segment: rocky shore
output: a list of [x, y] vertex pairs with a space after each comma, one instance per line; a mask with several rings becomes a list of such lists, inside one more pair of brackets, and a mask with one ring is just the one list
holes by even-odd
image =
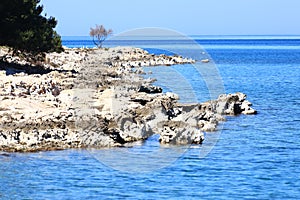
[[218, 123], [226, 120], [223, 115], [256, 114], [255, 110], [250, 107], [251, 103], [246, 100], [246, 95], [241, 93], [219, 95], [218, 99], [203, 103], [183, 104], [178, 102], [179, 96], [173, 93], [163, 93], [161, 88], [153, 85], [154, 80], [142, 78], [142, 66], [150, 66], [163, 65], [168, 66], [176, 64], [194, 63], [194, 60], [177, 56], [156, 55], [150, 54], [142, 49], [129, 47], [116, 47], [107, 49], [67, 49], [62, 53], [50, 53], [46, 55], [46, 61], [33, 64], [28, 60], [8, 54], [7, 49], [1, 47], [0, 54], [1, 59], [0, 68], [0, 151], [21, 152], [75, 148], [93, 148], [125, 146], [135, 141], [145, 140], [154, 134], [160, 134], [159, 142], [163, 144], [201, 144], [205, 138], [203, 132], [216, 131]]

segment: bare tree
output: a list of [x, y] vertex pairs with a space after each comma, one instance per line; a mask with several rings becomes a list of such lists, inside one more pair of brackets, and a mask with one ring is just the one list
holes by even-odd
[[94, 44], [99, 48], [101, 48], [103, 43], [106, 39], [107, 37], [113, 33], [112, 29], [106, 30], [103, 25], [96, 25], [95, 28], [90, 28], [90, 35], [93, 39]]

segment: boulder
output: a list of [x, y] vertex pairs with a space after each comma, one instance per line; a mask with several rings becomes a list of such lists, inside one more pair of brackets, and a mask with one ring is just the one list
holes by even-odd
[[256, 113], [258, 112], [249, 106], [253, 106], [251, 105], [253, 104], [248, 101], [246, 100], [242, 102], [241, 106], [242, 114], [250, 115], [253, 114], [258, 114]]
[[200, 61], [203, 63], [209, 63], [211, 61], [208, 59], [204, 59]]
[[253, 105], [248, 101], [246, 101], [246, 95], [238, 92], [239, 93], [231, 94], [224, 94], [220, 95], [218, 99], [214, 101], [212, 101], [212, 106], [216, 111], [218, 113], [222, 115], [229, 115], [248, 114], [255, 114], [257, 113], [254, 109], [249, 106]]

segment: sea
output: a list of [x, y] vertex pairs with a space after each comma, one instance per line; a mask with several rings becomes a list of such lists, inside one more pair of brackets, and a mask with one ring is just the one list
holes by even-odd
[[[157, 38], [121, 40], [106, 40], [103, 47], [124, 46], [136, 46], [144, 49], [153, 54], [177, 54], [196, 59], [196, 64], [154, 67], [144, 67], [145, 77], [158, 79], [154, 84], [163, 88], [164, 92], [174, 92], [180, 95], [180, 101], [188, 103], [201, 102], [216, 98], [218, 94], [240, 92], [245, 93], [253, 108], [259, 111], [257, 115], [228, 116], [226, 122], [220, 124], [217, 132], [205, 133], [206, 139], [202, 145], [174, 146], [159, 146], [157, 134], [151, 137], [146, 141], [129, 147], [97, 150], [93, 149], [72, 149], [68, 150], [31, 153], [10, 153], [0, 152], [0, 199], [300, 199], [300, 36], [191, 36], [185, 39], [171, 38]], [[63, 45], [69, 47], [93, 47], [92, 39], [84, 37], [63, 37]], [[202, 63], [201, 59], [209, 59], [209, 63]]]

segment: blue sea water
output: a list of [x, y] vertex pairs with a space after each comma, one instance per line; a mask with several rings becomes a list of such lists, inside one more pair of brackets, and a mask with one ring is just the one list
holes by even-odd
[[[0, 199], [131, 199], [284, 199], [300, 199], [300, 52], [300, 39], [290, 37], [277, 39], [265, 36], [261, 38], [219, 38], [205, 39], [197, 38], [196, 42], [201, 44], [214, 62], [222, 79], [225, 93], [241, 92], [246, 93], [254, 108], [259, 111], [258, 115], [229, 117], [227, 122], [223, 124], [218, 132], [218, 141], [208, 155], [201, 157], [201, 146], [192, 146], [188, 148], [176, 159], [168, 165], [160, 169], [145, 173], [130, 173], [114, 169], [104, 162], [97, 156], [118, 155], [118, 149], [108, 149], [98, 152], [96, 157], [90, 150], [71, 150], [50, 152], [28, 153], [6, 153], [0, 155]], [[181, 93], [181, 101], [203, 101], [209, 99], [207, 85], [193, 65], [177, 65], [170, 67], [145, 68], [146, 71], [152, 71], [151, 76], [158, 79], [157, 84], [163, 87], [164, 91], [173, 91]], [[157, 41], [120, 41], [106, 42], [106, 46], [125, 45], [131, 45], [140, 46], [153, 53], [169, 52], [172, 48], [176, 53], [179, 49], [192, 57], [196, 56], [190, 51], [193, 47], [189, 41], [180, 41], [161, 40]], [[129, 149], [136, 152], [151, 151], [156, 148], [161, 148], [157, 144], [157, 137], [152, 137], [145, 143]], [[64, 40], [63, 44], [70, 47], [93, 46], [90, 40]], [[207, 133], [207, 137], [214, 137], [214, 133]], [[190, 87], [195, 94], [187, 95], [190, 91]], [[118, 158], [114, 158], [110, 162], [118, 162]], [[182, 79], [189, 85], [183, 85]]]

